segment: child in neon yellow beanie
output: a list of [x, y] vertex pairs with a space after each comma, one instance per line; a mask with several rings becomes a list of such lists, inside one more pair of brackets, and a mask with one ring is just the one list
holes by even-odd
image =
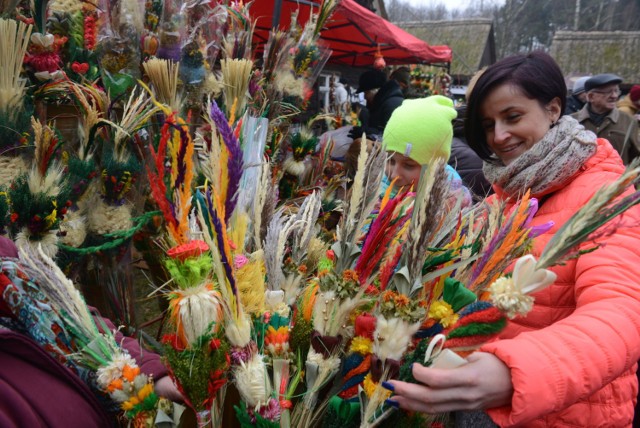
[[[436, 158], [448, 159], [450, 155], [453, 132], [452, 122], [457, 116], [452, 100], [444, 96], [436, 95], [425, 98], [407, 100], [394, 111], [384, 131], [383, 141], [390, 156], [386, 166], [386, 174], [388, 181], [396, 179], [395, 184], [396, 188], [409, 186], [413, 184], [415, 189], [420, 177], [421, 167]], [[471, 201], [469, 191], [462, 186], [461, 179], [455, 170], [447, 165], [447, 170], [451, 179], [452, 189], [464, 191], [463, 205], [468, 205]]]

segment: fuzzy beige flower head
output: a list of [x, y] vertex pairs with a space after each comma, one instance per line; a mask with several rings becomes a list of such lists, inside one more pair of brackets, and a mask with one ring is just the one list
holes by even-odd
[[489, 289], [492, 303], [510, 319], [520, 316], [525, 316], [532, 308], [534, 300], [532, 296], [528, 296], [516, 287], [512, 277], [501, 277], [492, 283]]
[[538, 268], [536, 258], [530, 254], [519, 258], [516, 262], [511, 276], [498, 278], [490, 287], [491, 298], [496, 307], [501, 310], [511, 319], [518, 315], [524, 316], [532, 309], [534, 298], [529, 295], [545, 288], [556, 280], [556, 274], [548, 269]]

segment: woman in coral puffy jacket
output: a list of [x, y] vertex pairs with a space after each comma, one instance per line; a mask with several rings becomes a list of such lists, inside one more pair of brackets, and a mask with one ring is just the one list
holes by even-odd
[[[485, 345], [468, 357], [468, 363], [456, 369], [444, 370], [413, 365], [413, 373], [419, 384], [391, 381], [389, 387], [395, 391], [392, 401], [402, 408], [431, 413], [484, 410], [467, 423], [470, 413], [457, 412], [456, 424], [460, 426], [593, 427], [629, 427], [632, 423], [638, 386], [635, 372], [640, 350], [640, 209], [634, 206], [620, 218], [616, 232], [602, 240], [600, 249], [551, 269], [558, 275], [555, 283], [534, 295], [536, 305], [528, 315], [511, 321], [499, 340]], [[552, 236], [601, 187], [616, 180], [625, 171], [621, 159], [609, 143], [587, 131], [571, 117], [563, 116], [566, 88], [561, 70], [551, 57], [541, 51], [506, 58], [489, 67], [478, 80], [469, 96], [466, 134], [470, 145], [484, 161], [483, 170], [496, 192], [493, 196], [504, 200], [516, 199], [529, 188], [541, 206], [533, 221], [534, 226], [553, 220], [556, 226], [536, 239], [533, 254], [537, 256]]]

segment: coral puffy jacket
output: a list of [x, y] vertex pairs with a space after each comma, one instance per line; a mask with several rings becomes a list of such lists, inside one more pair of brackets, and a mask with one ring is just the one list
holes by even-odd
[[[509, 323], [500, 340], [484, 345], [481, 350], [496, 355], [510, 368], [514, 391], [511, 405], [486, 411], [499, 426], [550, 427], [629, 427], [632, 423], [637, 392], [636, 363], [640, 356], [640, 207], [633, 207], [616, 221], [623, 223], [613, 235], [598, 239], [603, 245], [595, 251], [552, 269], [557, 275], [556, 283], [535, 294], [535, 308], [524, 318], [518, 318]], [[606, 140], [598, 139], [598, 150], [568, 182], [535, 197], [539, 199], [541, 206], [533, 221], [535, 226], [553, 220], [556, 224], [551, 230], [535, 239], [534, 255], [539, 254], [551, 237], [601, 186], [618, 178], [624, 170], [620, 157]], [[496, 197], [504, 197], [500, 189], [496, 189]]]

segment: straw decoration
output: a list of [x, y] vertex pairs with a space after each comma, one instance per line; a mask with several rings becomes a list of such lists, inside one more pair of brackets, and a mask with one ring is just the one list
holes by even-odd
[[22, 109], [26, 84], [26, 80], [21, 79], [20, 76], [32, 29], [32, 25], [27, 25], [23, 22], [19, 22], [11, 19], [0, 19], [0, 113], [8, 115], [15, 118], [18, 112]]
[[298, 218], [294, 215], [284, 215], [284, 206], [276, 212], [268, 228], [267, 234], [264, 245], [265, 253], [265, 265], [267, 269], [268, 286], [270, 290], [280, 290], [284, 279], [284, 274], [282, 270], [283, 259], [286, 248], [286, 244], [289, 237], [295, 230], [303, 226], [304, 221]]
[[137, 97], [135, 88], [124, 107], [121, 119], [116, 128], [114, 140], [114, 147], [115, 159], [124, 164], [129, 156], [125, 149], [124, 141], [127, 137], [131, 138], [137, 131], [141, 129], [158, 110], [158, 107], [152, 105], [152, 100], [142, 91]]
[[299, 264], [303, 262], [303, 259], [307, 252], [310, 242], [314, 235], [315, 223], [320, 211], [322, 203], [321, 193], [315, 191], [306, 197], [296, 215], [296, 220], [302, 222], [300, 227], [293, 231], [292, 256], [295, 262]]
[[169, 60], [155, 58], [151, 58], [143, 64], [144, 71], [149, 78], [154, 89], [158, 101], [170, 107], [174, 111], [178, 111], [180, 104], [177, 96], [179, 64]]
[[108, 97], [106, 93], [90, 85], [86, 84], [80, 85], [72, 81], [64, 80], [59, 83], [59, 89], [68, 91], [72, 94], [79, 108], [84, 114], [80, 115], [80, 123], [78, 132], [79, 140], [79, 146], [77, 155], [80, 160], [88, 160], [91, 156], [91, 141], [92, 130], [102, 123], [109, 124], [113, 123], [104, 119], [104, 113], [106, 110], [108, 102]]
[[[41, 289], [55, 307], [59, 308], [59, 312], [64, 315], [65, 321], [71, 330], [79, 348], [84, 348], [80, 354], [73, 358], [87, 358], [97, 366], [104, 365], [108, 362], [107, 356], [114, 350], [115, 342], [106, 342], [107, 336], [99, 333], [97, 328], [80, 292], [76, 289], [72, 282], [63, 274], [55, 263], [40, 250], [36, 253], [28, 247], [20, 248], [20, 258], [25, 270], [33, 280], [37, 281]], [[94, 337], [103, 337], [102, 346], [108, 346], [98, 353], [86, 348]]]
[[48, 126], [43, 126], [40, 121], [32, 117], [31, 122], [34, 134], [35, 156], [35, 165], [42, 177], [44, 177], [58, 145], [58, 140], [53, 129]]
[[338, 5], [340, 0], [323, 0], [318, 13], [316, 17], [316, 23], [314, 31], [314, 36], [319, 37], [320, 34], [328, 20], [331, 16]]
[[251, 77], [253, 66], [253, 61], [246, 59], [223, 59], [220, 60], [223, 84], [223, 93], [228, 116], [231, 117], [237, 117], [242, 115], [246, 105], [249, 83]]
[[269, 83], [273, 81], [277, 73], [288, 58], [287, 53], [292, 42], [285, 32], [278, 30], [272, 30], [269, 35], [269, 39], [265, 46], [263, 57], [264, 60], [262, 69], [262, 73], [266, 82]]
[[[268, 163], [266, 162], [260, 165], [260, 174], [252, 209], [252, 217], [251, 222], [253, 231], [252, 235], [253, 248], [257, 250], [262, 248], [262, 230], [263, 212], [266, 205], [271, 188], [271, 169]], [[269, 216], [269, 221], [272, 219]]]

